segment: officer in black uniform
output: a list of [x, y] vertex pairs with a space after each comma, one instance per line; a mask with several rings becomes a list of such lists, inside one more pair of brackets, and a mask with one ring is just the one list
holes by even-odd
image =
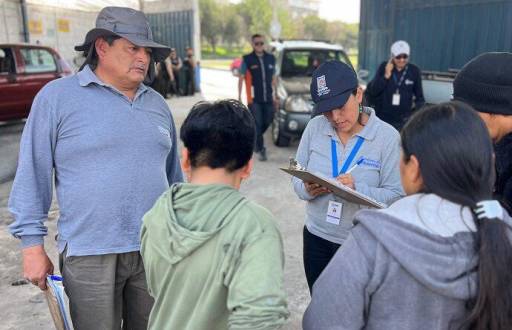
[[384, 62], [380, 65], [374, 78], [367, 86], [367, 99], [374, 107], [379, 118], [394, 126], [399, 131], [412, 113], [413, 108], [418, 109], [423, 106], [425, 102], [423, 95], [421, 79], [421, 71], [417, 66], [409, 62], [410, 48], [407, 42], [401, 40], [395, 42], [391, 47], [391, 57], [388, 62]]

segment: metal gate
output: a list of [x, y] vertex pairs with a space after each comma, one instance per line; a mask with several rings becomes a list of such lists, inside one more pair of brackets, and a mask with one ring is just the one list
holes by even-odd
[[171, 12], [152, 14], [147, 14], [153, 34], [154, 40], [159, 43], [175, 48], [179, 56], [183, 59], [185, 55], [185, 47], [193, 47], [193, 37], [194, 33], [193, 29], [194, 25], [193, 16], [193, 10], [185, 11]]
[[361, 0], [361, 15], [359, 39], [359, 67], [368, 69], [373, 73], [381, 62], [389, 58], [389, 47], [393, 41], [401, 39], [408, 41], [411, 46], [412, 62], [419, 65], [422, 70], [445, 71], [452, 69], [459, 69], [469, 60], [482, 52], [493, 51], [512, 51], [512, 1], [508, 0]]

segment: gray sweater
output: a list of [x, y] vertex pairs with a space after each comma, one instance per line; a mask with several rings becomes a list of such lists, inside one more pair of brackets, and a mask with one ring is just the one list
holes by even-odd
[[132, 101], [113, 87], [104, 83], [87, 66], [75, 75], [50, 82], [36, 96], [21, 139], [18, 167], [9, 202], [9, 208], [15, 220], [9, 227], [11, 233], [22, 241], [22, 247], [41, 245], [48, 229], [45, 225], [52, 199], [53, 180], [55, 184], [60, 213], [58, 224], [58, 248], [61, 253], [67, 246], [67, 256], [96, 255], [137, 251], [140, 247], [139, 233], [143, 215], [172, 183], [183, 181], [177, 150], [176, 131], [171, 113], [164, 99], [152, 89], [141, 84]]
[[[354, 219], [357, 223], [344, 245], [340, 249], [314, 285], [312, 300], [304, 316], [303, 325], [305, 330], [340, 329], [423, 329], [427, 330], [457, 328], [466, 316], [465, 301], [475, 294], [476, 273], [472, 271], [479, 260], [475, 258], [473, 234], [475, 228], [470, 211], [440, 198], [434, 195], [417, 195], [407, 196], [383, 211], [365, 210], [358, 213]], [[511, 219], [505, 219], [508, 224], [512, 232]]]
[[[356, 143], [358, 137], [362, 137], [364, 141], [349, 167], [353, 166], [362, 156], [365, 161], [351, 172], [355, 183], [355, 190], [385, 204], [389, 204], [404, 195], [400, 180], [399, 167], [400, 152], [399, 133], [392, 127], [378, 118], [372, 108], [365, 108], [370, 116], [366, 126], [358, 133], [351, 138], [346, 145], [342, 144], [333, 127], [324, 116], [317, 116], [309, 122], [303, 134], [297, 151], [296, 158], [299, 163], [310, 171], [327, 177], [332, 178], [332, 163], [331, 140], [334, 140], [337, 146], [338, 170], [345, 163]], [[326, 240], [339, 244], [343, 243], [353, 225], [353, 218], [355, 213], [364, 207], [360, 205], [343, 200], [331, 194], [320, 195], [314, 198], [306, 192], [303, 181], [293, 176], [292, 180], [295, 191], [299, 198], [306, 201], [306, 226], [309, 232]], [[341, 202], [343, 206], [341, 221], [339, 225], [326, 221], [327, 210], [329, 201]]]

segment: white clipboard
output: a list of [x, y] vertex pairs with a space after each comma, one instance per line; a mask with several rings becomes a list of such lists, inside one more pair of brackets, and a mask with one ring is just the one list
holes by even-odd
[[71, 323], [68, 319], [67, 305], [66, 302], [64, 288], [62, 284], [62, 277], [55, 275], [48, 275], [47, 278], [47, 289], [48, 290], [44, 291], [52, 318], [54, 322], [55, 326], [57, 330], [72, 330]]
[[281, 170], [298, 178], [305, 182], [311, 182], [316, 183], [330, 190], [335, 195], [347, 201], [357, 204], [380, 209], [388, 207], [387, 205], [371, 198], [332, 179], [326, 177], [320, 174], [314, 174], [304, 169], [284, 168], [280, 168]]

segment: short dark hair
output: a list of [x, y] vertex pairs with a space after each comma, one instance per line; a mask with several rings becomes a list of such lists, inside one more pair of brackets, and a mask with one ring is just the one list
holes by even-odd
[[214, 169], [223, 167], [227, 172], [232, 172], [245, 166], [251, 159], [255, 142], [255, 125], [253, 117], [245, 105], [236, 100], [229, 99], [212, 102], [200, 102], [194, 105], [181, 127], [180, 137], [189, 152], [190, 161], [193, 168], [204, 166]]
[[253, 34], [251, 37], [251, 41], [252, 41], [257, 38], [263, 38], [263, 35], [259, 34]]
[[101, 38], [103, 39], [111, 46], [115, 40], [121, 39], [121, 37], [116, 35], [107, 35], [109, 36], [105, 36]]

